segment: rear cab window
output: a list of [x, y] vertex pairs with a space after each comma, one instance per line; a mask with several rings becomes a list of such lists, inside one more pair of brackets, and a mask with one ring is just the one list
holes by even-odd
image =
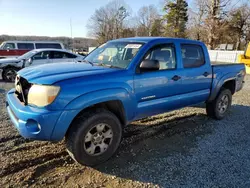
[[205, 64], [205, 60], [203, 51], [202, 47], [198, 45], [187, 44], [183, 44], [181, 45], [182, 59], [183, 67], [186, 68], [192, 68], [199, 67]]

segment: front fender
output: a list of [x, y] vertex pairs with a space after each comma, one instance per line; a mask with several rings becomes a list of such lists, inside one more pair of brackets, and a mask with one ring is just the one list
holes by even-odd
[[55, 126], [51, 137], [52, 140], [61, 140], [66, 133], [71, 123], [76, 116], [83, 110], [93, 105], [100, 103], [114, 100], [118, 100], [122, 102], [124, 109], [127, 121], [131, 121], [133, 118], [135, 114], [136, 106], [135, 98], [127, 92], [127, 90], [120, 88], [114, 88], [116, 89], [111, 89], [99, 90], [97, 91], [84, 94], [73, 100], [67, 105], [62, 113]]
[[231, 73], [229, 73], [221, 77], [217, 76], [213, 79], [213, 85], [212, 83], [211, 93], [209, 98], [208, 101], [213, 101], [216, 97], [221, 89], [221, 88], [225, 82], [232, 80], [236, 80], [236, 74], [238, 73], [233, 72]]
[[[93, 105], [100, 103], [114, 100], [118, 100], [122, 102], [124, 109], [125, 110], [127, 119], [129, 120], [133, 118], [136, 107], [135, 97], [134, 99], [127, 90], [120, 88], [114, 88], [112, 89], [108, 89], [100, 90], [84, 94], [73, 100], [65, 107], [65, 110], [74, 110], [78, 109], [82, 110]], [[134, 110], [130, 110], [133, 109], [134, 109]]]
[[2, 69], [4, 69], [8, 67], [14, 67], [19, 69], [23, 68], [23, 63], [19, 63], [21, 62], [17, 63], [10, 63], [2, 64], [0, 67]]

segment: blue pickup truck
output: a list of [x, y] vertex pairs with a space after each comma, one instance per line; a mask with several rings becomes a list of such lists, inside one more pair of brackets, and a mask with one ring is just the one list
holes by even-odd
[[232, 95], [243, 87], [245, 72], [245, 64], [231, 64], [211, 65], [207, 49], [203, 42], [181, 39], [155, 37], [129, 38], [110, 41], [100, 46], [88, 55], [83, 63], [60, 63], [27, 68], [18, 72], [15, 83], [15, 87], [7, 93], [7, 100], [6, 104], [8, 113], [13, 123], [23, 137], [39, 140], [60, 141], [65, 137], [65, 141], [68, 152], [78, 163], [93, 166], [105, 161], [111, 157], [117, 149], [122, 137], [123, 127], [136, 120], [150, 116], [200, 103], [206, 103], [206, 109], [208, 116], [219, 120], [225, 117], [232, 103]]

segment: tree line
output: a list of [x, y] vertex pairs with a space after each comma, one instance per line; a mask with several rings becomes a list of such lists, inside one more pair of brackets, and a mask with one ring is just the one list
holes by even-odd
[[165, 0], [159, 8], [155, 5], [142, 6], [135, 15], [132, 12], [130, 7], [122, 0], [114, 0], [100, 8], [95, 10], [95, 12], [91, 17], [87, 26], [90, 35], [96, 38], [97, 42], [100, 44], [112, 39], [115, 39], [123, 37], [146, 36], [159, 36], [183, 38], [188, 38], [202, 41], [206, 43], [209, 49], [215, 49], [220, 44], [234, 44], [235, 49], [244, 49], [246, 44], [250, 41], [250, 5], [249, 0], [194, 0], [191, 6], [189, 5], [186, 0]]

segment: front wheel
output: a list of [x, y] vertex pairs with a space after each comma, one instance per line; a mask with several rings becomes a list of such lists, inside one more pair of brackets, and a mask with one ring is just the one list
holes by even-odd
[[15, 78], [17, 74], [18, 69], [14, 67], [10, 67], [6, 68], [3, 70], [2, 77], [4, 81], [10, 82], [14, 82], [15, 80]]
[[216, 98], [213, 101], [206, 104], [206, 109], [208, 116], [209, 116], [215, 119], [219, 120], [223, 119], [226, 115], [231, 106], [232, 102], [232, 94], [230, 90], [222, 88], [220, 92]]
[[69, 153], [74, 160], [83, 165], [94, 166], [103, 162], [107, 160], [114, 154], [118, 147], [120, 143], [122, 135], [122, 127], [120, 122], [118, 118], [114, 114], [109, 111], [101, 109], [88, 112], [84, 113], [75, 120], [67, 133], [66, 138], [66, 146]]

